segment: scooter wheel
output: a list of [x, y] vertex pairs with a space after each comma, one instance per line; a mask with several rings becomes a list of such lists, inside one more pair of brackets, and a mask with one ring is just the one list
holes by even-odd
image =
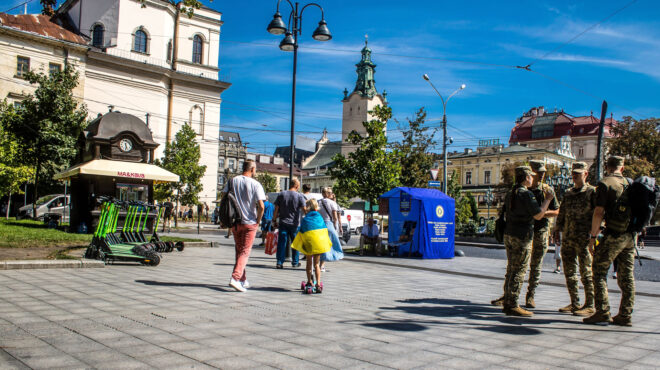
[[157, 266], [160, 262], [161, 258], [160, 257], [157, 253], [153, 252], [151, 253], [150, 253], [144, 258], [150, 262], [148, 262], [149, 266]]
[[184, 250], [185, 246], [184, 242], [182, 241], [180, 241], [176, 243], [175, 246], [178, 251], [181, 252]]
[[305, 290], [305, 293], [308, 294], [313, 294], [314, 292], [314, 288], [311, 286], [307, 286]]
[[302, 281], [301, 284], [301, 290], [305, 290], [306, 282], [307, 281]]

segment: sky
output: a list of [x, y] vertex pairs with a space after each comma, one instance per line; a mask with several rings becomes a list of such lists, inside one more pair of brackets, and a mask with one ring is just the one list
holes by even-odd
[[[449, 151], [477, 146], [479, 139], [497, 139], [506, 144], [516, 118], [534, 106], [544, 106], [547, 110], [562, 109], [573, 116], [599, 115], [602, 101], [606, 100], [615, 119], [630, 116], [640, 119], [660, 116], [660, 2], [655, 0], [513, 1], [471, 0], [465, 1], [318, 0], [333, 38], [327, 42], [314, 41], [311, 36], [321, 17], [320, 11], [312, 5], [305, 10], [298, 56], [296, 110], [296, 134], [318, 139], [325, 127], [333, 140], [340, 140], [343, 90], [353, 91], [357, 77], [355, 69], [367, 34], [375, 67], [376, 89], [381, 92], [385, 91], [394, 117], [388, 124], [388, 141], [400, 140], [400, 130], [419, 108], [424, 107], [428, 114], [426, 126], [438, 127], [443, 114], [441, 100], [422, 75], [426, 73], [445, 99], [463, 83], [467, 86], [447, 103], [448, 135], [454, 139]], [[289, 145], [293, 53], [279, 50], [280, 37], [265, 31], [277, 7], [277, 0], [215, 1], [202, 0], [206, 5], [223, 13], [219, 63], [222, 77], [233, 85], [222, 94], [220, 129], [239, 132], [251, 151], [271, 154], [277, 146]], [[286, 22], [291, 7], [284, 1], [279, 8]], [[28, 3], [28, 12], [39, 12], [38, 0]], [[8, 6], [22, 1], [4, 1]], [[530, 71], [518, 68], [531, 64]]]

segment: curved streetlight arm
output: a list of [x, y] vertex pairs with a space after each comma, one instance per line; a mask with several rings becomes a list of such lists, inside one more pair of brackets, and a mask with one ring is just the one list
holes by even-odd
[[[279, 12], [279, 7], [282, 0], [278, 0], [277, 4], [276, 11]], [[294, 6], [290, 0], [286, 0], [289, 4], [293, 11], [294, 7]]]
[[320, 9], [322, 16], [322, 20], [324, 20], [324, 11], [322, 7], [319, 4], [315, 3], [309, 3], [304, 6], [303, 7], [300, 12], [300, 17], [302, 17], [304, 11], [307, 7], [312, 5], [315, 6]]
[[441, 98], [443, 105], [443, 111], [444, 113], [445, 106], [446, 104], [444, 99], [441, 94], [434, 85], [430, 79], [425, 78], [425, 79], [432, 87], [436, 92], [439, 97]]

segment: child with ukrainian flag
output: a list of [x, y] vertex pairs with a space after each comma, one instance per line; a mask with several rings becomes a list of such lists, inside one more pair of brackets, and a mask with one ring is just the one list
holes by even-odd
[[321, 270], [320, 265], [321, 255], [329, 251], [332, 247], [332, 243], [329, 236], [328, 231], [322, 216], [318, 211], [319, 207], [318, 202], [314, 199], [309, 199], [306, 203], [307, 212], [306, 216], [302, 219], [299, 231], [292, 244], [292, 247], [307, 256], [306, 263], [307, 282], [305, 288], [305, 293], [321, 293], [323, 288], [321, 281]]

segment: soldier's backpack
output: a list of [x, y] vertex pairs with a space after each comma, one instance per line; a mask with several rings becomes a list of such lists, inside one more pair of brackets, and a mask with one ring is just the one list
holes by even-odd
[[653, 177], [641, 176], [632, 183], [628, 178], [622, 194], [617, 200], [614, 206], [608, 211], [606, 225], [608, 230], [616, 233], [633, 232], [641, 232], [642, 229], [649, 224], [660, 199], [660, 190]]
[[630, 206], [631, 216], [628, 228], [628, 232], [641, 232], [645, 227], [649, 225], [654, 215], [656, 209], [660, 200], [660, 189], [654, 177], [643, 176], [636, 179], [630, 186], [628, 199]]
[[242, 219], [241, 212], [236, 198], [234, 192], [233, 183], [233, 179], [230, 179], [229, 181], [227, 193], [223, 195], [219, 207], [219, 211], [218, 218], [221, 225], [224, 228], [232, 227], [236, 224], [240, 223]]

